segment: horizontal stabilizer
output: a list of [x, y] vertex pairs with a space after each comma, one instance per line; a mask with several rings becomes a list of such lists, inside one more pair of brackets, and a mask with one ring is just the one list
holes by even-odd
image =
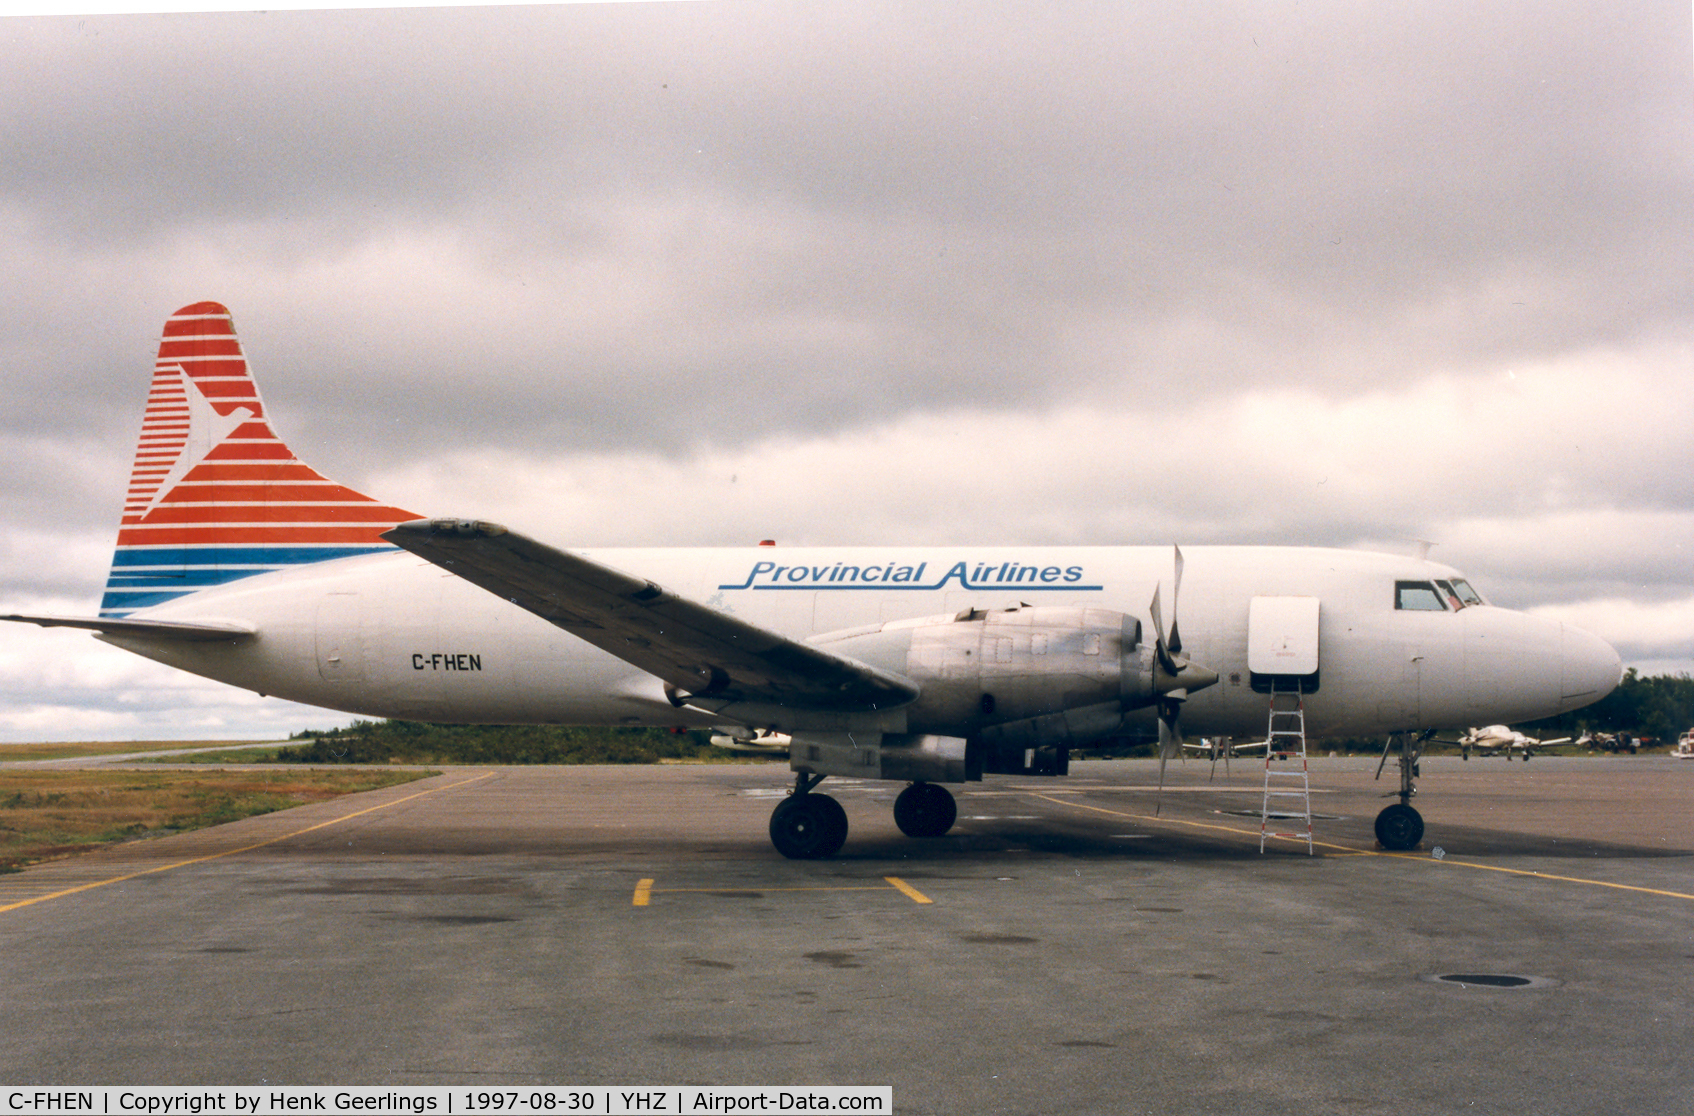
[[443, 519], [402, 523], [381, 537], [539, 616], [591, 644], [664, 680], [674, 692], [672, 700], [680, 705], [695, 699], [746, 701], [833, 712], [892, 710], [916, 700], [920, 688], [908, 679], [761, 628], [675, 594], [644, 580], [485, 522]]
[[147, 638], [190, 642], [201, 641], [232, 640], [251, 638], [256, 632], [253, 628], [234, 624], [214, 623], [196, 623], [161, 620], [74, 617], [46, 615], [8, 614], [0, 616], [0, 621], [26, 622], [45, 627], [65, 627], [89, 630], [109, 635], [136, 636]]

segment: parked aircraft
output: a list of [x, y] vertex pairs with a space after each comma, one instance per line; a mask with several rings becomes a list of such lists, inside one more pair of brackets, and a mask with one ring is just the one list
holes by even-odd
[[792, 742], [790, 737], [781, 733], [766, 732], [749, 729], [742, 729], [731, 732], [722, 732], [712, 735], [708, 740], [713, 746], [734, 752], [775, 757], [785, 757], [789, 755]]
[[1269, 739], [1252, 742], [1237, 742], [1229, 737], [1203, 737], [1194, 742], [1185, 741], [1182, 745], [1183, 751], [1197, 753], [1199, 758], [1214, 761], [1218, 759], [1242, 758], [1249, 752], [1262, 752], [1269, 747]]
[[1402, 790], [1376, 823], [1387, 848], [1414, 848], [1424, 828], [1410, 801], [1420, 744], [1439, 728], [1544, 717], [1593, 703], [1620, 681], [1620, 659], [1608, 644], [1567, 624], [1488, 605], [1456, 570], [1424, 559], [1344, 550], [1276, 547], [973, 546], [566, 550], [477, 518], [423, 518], [332, 482], [296, 458], [274, 432], [226, 308], [210, 301], [185, 307], [165, 323], [106, 593], [97, 617], [10, 615], [6, 619], [92, 630], [111, 644], [208, 678], [302, 702], [370, 716], [466, 723], [553, 723], [705, 727], [733, 738], [787, 735], [796, 786], [770, 817], [772, 843], [787, 857], [833, 856], [848, 836], [845, 810], [816, 787], [830, 775], [910, 782], [893, 807], [898, 827], [915, 838], [945, 834], [957, 816], [947, 785], [995, 775], [1063, 776], [1071, 749], [1125, 734], [1157, 735], [1162, 768], [1188, 732], [1249, 737], [1264, 729], [1271, 689], [1301, 692], [1310, 735], [1400, 734]]
[[1573, 742], [1573, 747], [1616, 754], [1624, 753], [1637, 754], [1643, 743], [1642, 739], [1627, 732], [1611, 733], [1589, 731], [1584, 733]]
[[1472, 728], [1458, 740], [1463, 760], [1468, 760], [1473, 750], [1482, 757], [1504, 754], [1509, 761], [1514, 754], [1521, 755], [1526, 763], [1537, 750], [1571, 743], [1571, 738], [1567, 737], [1548, 740], [1536, 739], [1501, 723], [1480, 728]]

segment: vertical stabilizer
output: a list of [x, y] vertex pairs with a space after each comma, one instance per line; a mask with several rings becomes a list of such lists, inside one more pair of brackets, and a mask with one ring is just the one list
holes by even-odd
[[211, 586], [285, 567], [393, 548], [378, 536], [395, 524], [421, 517], [337, 485], [297, 459], [271, 428], [228, 310], [216, 302], [202, 302], [182, 308], [167, 320], [161, 341], [122, 517], [114, 561], [101, 606], [102, 617], [121, 617]]

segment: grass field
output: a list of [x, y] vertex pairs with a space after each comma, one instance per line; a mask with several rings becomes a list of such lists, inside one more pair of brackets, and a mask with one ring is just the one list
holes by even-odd
[[188, 748], [211, 748], [248, 743], [258, 745], [263, 742], [242, 741], [238, 740], [212, 741], [151, 741], [0, 744], [0, 761], [33, 761], [117, 755]]
[[247, 771], [22, 770], [0, 772], [0, 871], [13, 871], [29, 863], [69, 855], [133, 839], [192, 830], [307, 803], [397, 784], [432, 775], [434, 771], [353, 769], [329, 771], [268, 769]]

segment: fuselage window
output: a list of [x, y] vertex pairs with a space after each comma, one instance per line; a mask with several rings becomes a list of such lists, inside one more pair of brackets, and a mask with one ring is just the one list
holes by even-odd
[[1396, 583], [1395, 609], [1400, 610], [1427, 611], [1445, 611], [1446, 608], [1435, 586], [1429, 582], [1401, 581]]
[[1462, 602], [1467, 606], [1480, 605], [1485, 605], [1486, 603], [1467, 581], [1459, 578], [1452, 579], [1452, 584]]

